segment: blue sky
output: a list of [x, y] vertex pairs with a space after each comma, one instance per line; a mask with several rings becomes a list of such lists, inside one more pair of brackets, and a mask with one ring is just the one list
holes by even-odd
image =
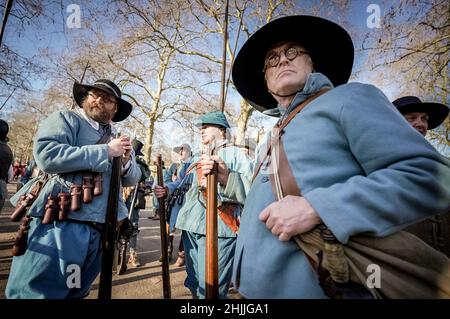
[[[75, 3], [72, 1], [63, 1], [64, 10], [58, 5], [54, 3], [44, 5], [44, 11], [52, 17], [53, 21], [40, 17], [40, 22], [42, 29], [37, 30], [33, 27], [23, 26], [24, 30], [20, 32], [16, 32], [16, 27], [12, 25], [18, 22], [15, 17], [10, 16], [5, 32], [4, 41], [7, 45], [24, 56], [29, 57], [39, 57], [39, 49], [48, 47], [53, 53], [62, 53], [69, 50], [72, 46], [71, 37], [85, 31], [82, 29], [71, 29], [66, 26], [65, 23], [70, 14], [66, 11], [69, 5]], [[351, 1], [351, 11], [344, 13], [349, 16], [348, 20], [352, 27], [362, 30], [367, 30], [366, 20], [369, 15], [366, 10], [369, 4], [374, 4], [379, 5], [382, 15], [385, 8], [382, 1], [364, 0]], [[304, 10], [320, 1], [303, 1], [299, 2], [299, 6]], [[83, 10], [84, 6], [80, 5], [83, 23], [88, 18], [85, 11]], [[38, 81], [34, 86], [35, 89], [41, 89], [44, 83]], [[333, 17], [329, 17], [330, 20], [339, 20], [339, 16]], [[232, 33], [230, 41], [234, 41], [234, 36]], [[218, 44], [216, 48], [220, 49], [222, 44]], [[110, 36], [114, 34], [112, 28]], [[356, 41], [354, 46], [359, 46]]]
[[[17, 33], [17, 19], [10, 15], [3, 42], [24, 56], [40, 60], [40, 49], [47, 48], [54, 53], [60, 53], [69, 52], [74, 45], [72, 38], [82, 35], [90, 36], [86, 29], [70, 29], [64, 24], [71, 13], [66, 11], [69, 5], [75, 2], [62, 0], [63, 11], [58, 3], [54, 2], [44, 1], [44, 10], [51, 19], [39, 18], [40, 28], [26, 25], [22, 26], [23, 31]], [[378, 32], [380, 29], [370, 29], [367, 24], [367, 19], [373, 12], [367, 12], [369, 5], [376, 5], [380, 9], [381, 19], [388, 9], [387, 5], [397, 6], [399, 1], [355, 0], [350, 2], [350, 9], [344, 12], [337, 12], [333, 15], [325, 17], [336, 22], [343, 19], [347, 22], [352, 34], [362, 35], [368, 32]], [[43, 80], [38, 77], [32, 81], [33, 87], [38, 93], [44, 91], [52, 82]], [[401, 83], [393, 83], [389, 86], [381, 89], [391, 99], [395, 99]], [[321, 2], [316, 0], [298, 2], [299, 9], [297, 13], [307, 14], [310, 7]], [[356, 50], [354, 70], [363, 69], [367, 58]], [[90, 21], [83, 9], [87, 6], [96, 6], [99, 2], [79, 1], [81, 3], [82, 24]], [[226, 101], [238, 107], [240, 97], [231, 90]], [[367, 83], [369, 73], [362, 72], [356, 80]], [[353, 37], [354, 43], [357, 50], [361, 47], [361, 38]], [[105, 37], [113, 38], [116, 31], [111, 27]], [[230, 41], [234, 46], [235, 34], [230, 34]], [[222, 47], [222, 42], [213, 47], [219, 51]], [[403, 13], [403, 18], [408, 18], [408, 7]], [[209, 90], [218, 92], [218, 88], [211, 86]], [[269, 127], [273, 121], [269, 119], [265, 121]], [[217, 50], [216, 57], [220, 55]], [[14, 103], [10, 100], [7, 104]], [[241, 37], [241, 45], [243, 40]]]

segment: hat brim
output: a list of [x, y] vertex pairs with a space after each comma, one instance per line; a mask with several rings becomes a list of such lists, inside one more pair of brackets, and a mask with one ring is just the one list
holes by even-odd
[[309, 52], [314, 65], [315, 71], [325, 74], [335, 86], [346, 83], [350, 77], [353, 65], [354, 55], [354, 49], [351, 37], [343, 28], [335, 23], [325, 19], [313, 16], [299, 15], [280, 18], [267, 24], [254, 33], [246, 42], [239, 52], [233, 64], [232, 75], [234, 85], [239, 93], [256, 109], [261, 112], [277, 107], [277, 102], [267, 90], [265, 83], [263, 70], [265, 55], [273, 45], [281, 41], [295, 41], [302, 45]]
[[397, 107], [398, 111], [403, 114], [414, 112], [424, 112], [429, 115], [428, 124], [428, 129], [433, 129], [441, 125], [448, 115], [450, 110], [446, 105], [438, 103], [433, 103], [423, 102], [421, 103], [412, 103]]
[[176, 147], [174, 147], [173, 150], [173, 152], [178, 153], [182, 150], [180, 149], [185, 149], [189, 151], [190, 153], [191, 149], [186, 147], [180, 146]]
[[204, 126], [208, 125], [213, 126], [217, 126], [222, 127], [229, 130], [230, 126], [227, 121], [227, 123], [225, 123], [221, 122], [212, 120], [210, 121], [206, 121], [198, 120], [194, 122], [194, 126], [199, 127], [197, 128], [201, 128]]
[[[89, 90], [94, 89], [98, 89], [110, 94], [112, 93], [100, 86], [86, 85], [75, 82], [73, 86], [73, 95], [76, 102], [79, 107], [82, 108], [82, 102]], [[118, 106], [117, 111], [112, 120], [114, 122], [119, 122], [125, 119], [131, 114], [132, 110], [132, 105], [128, 102], [120, 98], [116, 97], [118, 101]]]

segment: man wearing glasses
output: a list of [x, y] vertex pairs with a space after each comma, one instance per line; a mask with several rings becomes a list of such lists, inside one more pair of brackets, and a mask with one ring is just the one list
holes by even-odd
[[[233, 81], [239, 93], [257, 110], [267, 115], [280, 118], [256, 163], [252, 186], [246, 199], [236, 246], [233, 273], [234, 286], [245, 298], [325, 298], [333, 295], [324, 292], [315, 273], [309, 260], [292, 238], [297, 235], [308, 232], [323, 223], [334, 235], [338, 241], [345, 244], [350, 236], [361, 233], [382, 237], [393, 233], [411, 224], [448, 209], [450, 201], [450, 175], [449, 162], [435, 151], [433, 147], [411, 129], [382, 92], [373, 86], [359, 83], [346, 84], [352, 71], [354, 50], [351, 38], [343, 28], [332, 22], [315, 16], [289, 16], [272, 21], [254, 33], [241, 48], [233, 65]], [[342, 297], [361, 298], [369, 295], [363, 286], [351, 286], [340, 290]]]
[[[37, 164], [46, 174], [41, 177], [45, 184], [28, 211], [28, 215], [33, 217], [30, 226], [27, 250], [23, 255], [14, 257], [6, 289], [7, 298], [42, 298], [61, 299], [82, 298], [88, 295], [92, 283], [100, 271], [101, 257], [100, 240], [107, 209], [107, 204], [111, 178], [112, 158], [122, 156], [121, 186], [131, 186], [137, 183], [142, 173], [136, 163], [129, 138], [125, 136], [116, 137], [113, 123], [125, 120], [132, 112], [132, 105], [121, 98], [121, 91], [112, 81], [101, 79], [90, 85], [74, 84], [73, 93], [75, 100], [80, 108], [80, 114], [70, 111], [57, 111], [42, 122], [34, 140], [33, 154]], [[29, 183], [10, 200], [15, 206], [18, 202], [20, 196], [28, 194], [35, 184]], [[118, 221], [124, 220], [127, 215], [127, 209], [120, 196], [118, 211]]]

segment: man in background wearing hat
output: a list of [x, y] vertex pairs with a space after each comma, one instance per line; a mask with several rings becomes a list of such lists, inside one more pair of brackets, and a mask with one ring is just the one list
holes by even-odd
[[[206, 234], [206, 201], [199, 187], [206, 187], [206, 180], [203, 175], [208, 173], [210, 163], [216, 161], [220, 169], [218, 176], [218, 190], [219, 200], [224, 207], [228, 207], [227, 213], [231, 217], [234, 224], [226, 222], [218, 217], [219, 298], [226, 298], [230, 280], [236, 240], [238, 221], [245, 198], [250, 185], [252, 165], [244, 150], [229, 143], [227, 139], [227, 129], [231, 128], [223, 112], [216, 111], [204, 114], [198, 119], [196, 126], [201, 128], [201, 142], [204, 147], [214, 147], [217, 155], [211, 157], [207, 154], [194, 158], [192, 166], [188, 170], [190, 187], [186, 194], [186, 199], [179, 212], [176, 222], [176, 228], [183, 230], [182, 235], [186, 259], [185, 259], [187, 275], [185, 286], [191, 291], [194, 298], [205, 298], [205, 256]], [[167, 190], [157, 186], [154, 191], [158, 197], [164, 196], [167, 192], [171, 193], [174, 189], [169, 186]], [[199, 163], [201, 168], [195, 169]]]
[[166, 172], [164, 176], [164, 181], [168, 180], [173, 181], [178, 180], [180, 176], [180, 172], [184, 166], [185, 166], [190, 162], [192, 154], [191, 148], [189, 144], [184, 143], [180, 145], [173, 148], [172, 150], [175, 155], [176, 153], [176, 158], [175, 160]]
[[5, 202], [7, 195], [7, 191], [8, 173], [11, 166], [13, 160], [13, 156], [11, 148], [7, 144], [8, 139], [7, 137], [9, 130], [9, 126], [7, 122], [1, 119], [0, 120], [0, 212], [1, 212]]
[[[128, 264], [134, 267], [140, 267], [141, 265], [136, 251], [138, 230], [139, 226], [139, 213], [141, 208], [145, 203], [145, 199], [146, 187], [145, 183], [150, 176], [150, 170], [146, 162], [142, 157], [144, 155], [141, 151], [144, 144], [135, 138], [132, 142], [132, 146], [135, 153], [137, 163], [141, 172], [141, 176], [137, 185], [131, 187], [124, 188], [124, 197], [125, 203], [129, 212], [129, 218], [133, 226], [134, 231], [129, 243], [129, 256]], [[136, 186], [138, 187], [133, 209], [131, 205], [135, 191]], [[122, 274], [126, 269], [127, 268], [119, 270], [118, 274]]]
[[[164, 179], [164, 184], [169, 190], [171, 188], [170, 195], [166, 200], [168, 204], [166, 212], [170, 218], [167, 222], [169, 238], [169, 259], [171, 259], [173, 248], [174, 233], [176, 229], [175, 225], [178, 215], [178, 213], [184, 202], [185, 194], [190, 187], [190, 183], [188, 183], [188, 177], [186, 177], [186, 173], [192, 161], [192, 153], [190, 145], [185, 143], [172, 149], [173, 152], [177, 154], [177, 159], [166, 172]], [[178, 256], [175, 264], [180, 267], [185, 265], [185, 255], [183, 241], [181, 238], [179, 245], [178, 252]], [[162, 255], [160, 258], [160, 262], [162, 262]]]
[[[449, 114], [449, 108], [445, 105], [440, 103], [422, 102], [418, 97], [412, 96], [404, 96], [392, 102], [397, 109], [405, 118], [412, 127], [425, 137], [427, 131], [435, 128], [442, 124]], [[430, 218], [415, 224], [409, 226], [405, 230], [412, 233], [420, 238], [434, 248], [442, 252], [450, 258], [450, 212], [434, 216]]]
[[[127, 136], [115, 137], [113, 123], [122, 121], [128, 117], [132, 110], [131, 104], [122, 99], [120, 89], [110, 80], [98, 80], [92, 85], [74, 84], [73, 89], [74, 98], [80, 108], [80, 114], [70, 111], [57, 111], [42, 122], [34, 139], [33, 154], [37, 164], [47, 175], [48, 179], [27, 213], [33, 217], [30, 226], [27, 251], [22, 255], [14, 257], [6, 289], [7, 298], [48, 298], [57, 299], [82, 298], [88, 295], [92, 283], [99, 273], [101, 264], [101, 252], [100, 243], [102, 230], [106, 215], [112, 168], [112, 158], [121, 156], [122, 160], [121, 185], [130, 186], [137, 183], [141, 174], [133, 155], [130, 141]], [[72, 186], [80, 191], [82, 200], [76, 200], [77, 195], [72, 197], [65, 217], [57, 212], [49, 222], [44, 222], [43, 215], [50, 207], [50, 198], [58, 203], [62, 193], [68, 194], [73, 193]], [[103, 191], [94, 196], [88, 178], [100, 176]], [[27, 183], [10, 201], [16, 206], [20, 196], [28, 193], [33, 183]], [[127, 218], [127, 208], [120, 197], [118, 209], [118, 221]]]
[[[359, 83], [346, 84], [351, 74], [354, 51], [351, 37], [342, 27], [330, 21], [315, 16], [289, 16], [272, 21], [254, 33], [240, 49], [233, 66], [233, 81], [239, 93], [255, 108], [265, 114], [281, 118], [272, 133], [274, 143], [267, 145], [256, 163], [253, 183], [246, 200], [236, 247], [232, 283], [245, 298], [327, 298], [309, 261], [292, 238], [313, 229], [322, 222], [341, 243], [346, 243], [350, 236], [361, 233], [374, 236], [386, 236], [437, 212], [447, 210], [450, 202], [450, 172], [447, 160], [441, 156], [420, 136], [414, 133], [382, 92], [373, 86]], [[344, 297], [368, 297], [363, 286], [355, 286], [344, 292]], [[293, 183], [275, 184], [278, 177], [282, 181], [288, 179]], [[271, 154], [275, 146], [280, 152]]]

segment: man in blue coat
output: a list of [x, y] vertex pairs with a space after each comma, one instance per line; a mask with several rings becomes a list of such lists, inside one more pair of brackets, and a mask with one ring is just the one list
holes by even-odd
[[[190, 146], [187, 143], [173, 148], [172, 151], [177, 154], [177, 158], [167, 170], [163, 171], [163, 184], [169, 188], [173, 187], [174, 188], [169, 197], [165, 199], [166, 207], [165, 211], [167, 215], [166, 223], [166, 227], [168, 235], [168, 251], [169, 261], [171, 261], [173, 256], [173, 244], [176, 220], [180, 209], [184, 201], [184, 195], [189, 187], [188, 178], [185, 178], [186, 172], [192, 161], [192, 155]], [[184, 266], [185, 260], [185, 256], [183, 242], [184, 241], [180, 240], [178, 251], [178, 256], [176, 262], [176, 266]], [[159, 262], [162, 262], [162, 255], [160, 255]]]
[[[169, 222], [169, 236], [170, 246], [173, 248], [174, 231], [176, 230], [175, 226], [180, 208], [181, 208], [184, 201], [185, 194], [189, 187], [188, 186], [186, 174], [187, 170], [192, 162], [192, 152], [189, 144], [184, 143], [173, 148], [173, 152], [177, 154], [178, 157], [173, 174], [171, 176], [172, 180], [177, 186], [177, 190], [173, 191], [171, 195], [167, 200], [169, 209], [172, 210], [168, 214], [170, 217]], [[175, 264], [180, 267], [185, 265], [185, 255], [183, 241], [180, 240], [178, 251], [178, 256]]]
[[[194, 298], [205, 298], [205, 260], [206, 238], [206, 200], [200, 187], [206, 187], [206, 176], [210, 171], [212, 163], [217, 162], [220, 169], [218, 176], [218, 213], [221, 217], [217, 219], [218, 237], [218, 270], [219, 298], [223, 299], [227, 297], [228, 289], [231, 277], [236, 239], [238, 231], [231, 222], [238, 222], [246, 195], [250, 186], [252, 167], [251, 161], [247, 156], [245, 150], [229, 143], [227, 131], [230, 126], [223, 112], [213, 111], [202, 115], [195, 124], [201, 128], [201, 141], [203, 146], [214, 145], [218, 155], [211, 156], [204, 154], [200, 157], [194, 157], [192, 167], [189, 168], [184, 180], [167, 184], [167, 188], [155, 187], [155, 193], [159, 198], [167, 194], [172, 194], [181, 183], [188, 186], [183, 203], [178, 213], [175, 227], [182, 230], [182, 239], [184, 246], [187, 277], [184, 284], [191, 292]], [[230, 219], [222, 218], [221, 210], [226, 212]]]
[[[141, 172], [141, 176], [138, 184], [133, 187], [126, 188], [124, 192], [124, 198], [129, 214], [130, 221], [133, 225], [133, 234], [130, 239], [129, 244], [129, 254], [130, 256], [128, 262], [132, 267], [140, 267], [141, 264], [137, 254], [137, 239], [139, 231], [139, 214], [142, 207], [138, 207], [145, 204], [145, 183], [150, 175], [150, 169], [142, 156], [144, 155], [141, 151], [144, 145], [141, 141], [135, 139], [132, 141], [132, 145], [134, 152], [136, 161]], [[133, 197], [135, 197], [134, 208], [130, 208], [133, 201]], [[126, 269], [126, 264], [122, 272], [119, 270], [118, 274], [122, 274]], [[137, 194], [135, 194], [135, 189], [137, 186]]]
[[[113, 157], [121, 156], [122, 160], [121, 182], [123, 186], [130, 186], [138, 183], [141, 173], [136, 163], [129, 138], [125, 136], [115, 137], [113, 122], [122, 121], [128, 117], [132, 110], [131, 104], [122, 99], [120, 90], [112, 81], [101, 79], [90, 85], [74, 84], [73, 89], [74, 98], [81, 109], [80, 114], [70, 111], [57, 111], [42, 122], [34, 140], [33, 154], [37, 164], [46, 174], [30, 181], [10, 200], [15, 206], [20, 196], [27, 193], [36, 183], [38, 179], [45, 178], [46, 182], [28, 211], [28, 215], [33, 217], [30, 227], [27, 250], [23, 255], [14, 257], [6, 289], [6, 298], [82, 298], [87, 296], [92, 283], [100, 272], [101, 256], [100, 239], [106, 215]], [[127, 208], [120, 197], [118, 209], [118, 221], [127, 217]], [[71, 202], [65, 204], [65, 214], [59, 213], [64, 197], [71, 195]], [[51, 214], [45, 214], [56, 203], [57, 208]]]
[[[233, 65], [233, 81], [240, 94], [255, 108], [265, 114], [279, 117], [278, 126], [282, 127], [280, 140], [287, 158], [286, 166], [291, 170], [295, 185], [301, 192], [301, 196], [288, 195], [277, 202], [272, 187], [273, 174], [264, 168], [269, 164], [259, 156], [252, 185], [246, 200], [237, 242], [233, 270], [233, 281], [240, 294], [247, 298], [327, 298], [309, 261], [293, 240], [293, 236], [304, 233], [323, 223], [330, 229], [338, 241], [345, 244], [351, 236], [362, 233], [374, 236], [387, 236], [411, 224], [448, 209], [450, 204], [450, 173], [449, 162], [418, 134], [412, 130], [382, 92], [373, 86], [359, 83], [346, 84], [351, 74], [354, 51], [351, 37], [342, 27], [330, 21], [315, 16], [289, 16], [272, 21], [253, 34], [242, 47]], [[344, 297], [366, 297], [365, 287], [356, 287], [344, 293]]]

